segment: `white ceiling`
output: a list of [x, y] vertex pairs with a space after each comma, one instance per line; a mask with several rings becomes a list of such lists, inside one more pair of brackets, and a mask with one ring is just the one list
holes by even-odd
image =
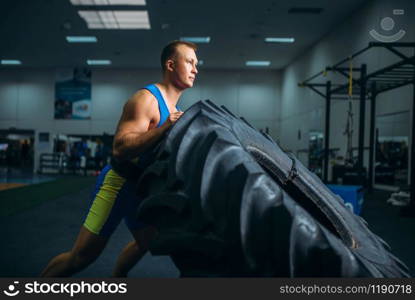
[[[97, 9], [91, 6], [73, 6], [69, 0], [2, 0], [0, 14], [0, 59], [20, 59], [23, 63], [23, 67], [67, 67], [86, 66], [86, 59], [111, 59], [112, 65], [104, 68], [158, 68], [160, 51], [166, 43], [184, 36], [211, 36], [210, 44], [199, 44], [198, 58], [204, 61], [204, 68], [227, 69], [238, 69], [245, 68], [245, 60], [271, 60], [271, 69], [279, 69], [285, 66], [367, 2], [367, 0], [329, 1], [331, 0], [294, 0], [290, 1], [268, 0], [245, 1], [241, 0], [211, 0], [207, 1], [187, 0], [147, 0], [147, 6], [102, 6], [98, 9], [130, 9], [148, 10], [152, 30], [118, 30], [88, 29], [85, 22], [78, 14], [78, 10]], [[94, 35], [99, 39], [97, 44], [70, 44], [66, 42], [66, 35]], [[288, 10], [293, 7], [320, 7], [324, 9], [321, 14], [289, 14]], [[297, 40], [292, 44], [274, 44], [264, 43], [264, 38], [269, 36], [280, 37], [293, 37]]]

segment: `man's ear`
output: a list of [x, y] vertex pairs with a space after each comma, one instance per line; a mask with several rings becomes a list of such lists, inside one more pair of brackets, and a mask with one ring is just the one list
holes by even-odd
[[174, 61], [171, 59], [170, 59], [166, 61], [166, 70], [171, 71], [175, 70], [174, 69]]

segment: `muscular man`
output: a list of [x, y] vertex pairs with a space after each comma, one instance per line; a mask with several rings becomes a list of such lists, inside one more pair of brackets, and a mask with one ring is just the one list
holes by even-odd
[[156, 229], [140, 222], [134, 217], [139, 201], [135, 195], [135, 184], [140, 173], [150, 160], [149, 151], [163, 136], [167, 129], [179, 119], [182, 114], [176, 106], [183, 91], [188, 88], [192, 87], [197, 73], [196, 45], [187, 42], [175, 41], [166, 46], [162, 51], [161, 62], [163, 73], [163, 78], [162, 82], [146, 86], [134, 94], [125, 105], [115, 134], [113, 146], [113, 163], [103, 169], [97, 180], [94, 194], [88, 214], [72, 249], [53, 258], [42, 272], [41, 276], [50, 277], [69, 276], [84, 269], [98, 257], [108, 242], [109, 238], [120, 222], [123, 217], [134, 238], [132, 242], [128, 243], [119, 256], [113, 274], [116, 278], [126, 276], [129, 271], [147, 251], [149, 243], [156, 233]]

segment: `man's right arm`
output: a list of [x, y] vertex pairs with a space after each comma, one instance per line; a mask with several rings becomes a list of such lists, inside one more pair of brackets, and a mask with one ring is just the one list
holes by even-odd
[[167, 129], [180, 117], [182, 113], [172, 113], [163, 125], [158, 128], [149, 129], [151, 127], [155, 109], [158, 110], [157, 104], [152, 95], [145, 91], [141, 91], [136, 94], [125, 104], [122, 115], [120, 119], [114, 139], [113, 148], [113, 156], [119, 161], [123, 161], [132, 159], [136, 157], [141, 153], [152, 147], [160, 140]]

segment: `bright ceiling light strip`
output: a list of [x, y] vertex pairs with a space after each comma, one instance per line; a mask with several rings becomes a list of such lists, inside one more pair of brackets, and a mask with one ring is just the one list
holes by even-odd
[[88, 22], [97, 21], [97, 22], [100, 21], [100, 18], [97, 11], [78, 11], [78, 13], [84, 20]]
[[88, 65], [109, 65], [111, 64], [111, 60], [100, 60], [88, 59], [87, 62]]
[[66, 38], [67, 42], [72, 43], [95, 43], [97, 42], [97, 38], [94, 36], [67, 36]]
[[114, 15], [115, 17], [120, 23], [129, 21], [129, 22], [133, 21], [143, 23], [149, 23], [148, 11], [114, 11]]
[[246, 66], [270, 66], [271, 62], [269, 61], [246, 61]]
[[143, 29], [143, 26], [139, 24], [131, 24], [124, 23], [120, 24], [119, 28], [122, 29]]
[[113, 11], [115, 16], [120, 19], [120, 18], [131, 19], [141, 19], [143, 20], [147, 19], [147, 14], [145, 10], [141, 11], [129, 11], [115, 10], [117, 11]]
[[23, 63], [19, 60], [5, 59], [6, 60], [1, 60], [1, 64], [4, 65], [20, 65]]
[[146, 1], [144, 0], [109, 0], [110, 5], [137, 5], [144, 6], [146, 5]]
[[151, 29], [148, 13], [147, 11], [78, 11], [79, 15], [86, 21], [88, 28], [93, 29]]
[[113, 11], [98, 11], [99, 18], [101, 19], [102, 23], [116, 23], [117, 21], [116, 19]]
[[210, 41], [210, 37], [181, 37], [180, 39], [181, 41], [185, 41], [195, 43], [209, 43]]
[[97, 11], [97, 15], [99, 18], [100, 23], [104, 24], [104, 28], [109, 29], [115, 28], [119, 28], [118, 24], [116, 22], [114, 15], [112, 11]]
[[71, 4], [74, 5], [102, 6], [109, 5], [120, 5], [143, 6], [147, 5], [145, 0], [70, 0]]
[[77, 5], [88, 5], [84, 3], [88, 2], [93, 2], [91, 1], [74, 0], [70, 0], [71, 4], [76, 6]]
[[295, 38], [285, 38], [271, 37], [267, 37], [266, 39], [265, 37], [265, 42], [274, 43], [293, 43], [295, 40]]
[[89, 29], [105, 29], [107, 28], [103, 25], [105, 24], [99, 23], [89, 23], [88, 26]]

